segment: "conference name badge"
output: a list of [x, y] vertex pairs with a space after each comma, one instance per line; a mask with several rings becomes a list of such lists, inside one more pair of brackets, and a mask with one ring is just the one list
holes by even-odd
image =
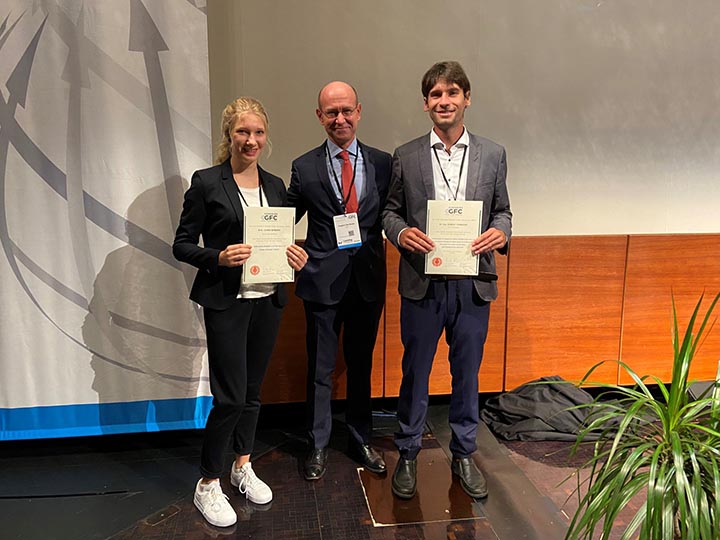
[[361, 238], [358, 218], [357, 213], [349, 213], [347, 214], [337, 215], [333, 217], [334, 221], [334, 225], [338, 248], [341, 249], [346, 249], [361, 246]]

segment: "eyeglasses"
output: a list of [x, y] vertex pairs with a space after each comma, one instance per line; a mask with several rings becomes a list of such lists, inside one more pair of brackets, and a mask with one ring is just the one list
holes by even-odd
[[349, 117], [354, 114], [357, 109], [357, 104], [355, 107], [351, 108], [335, 109], [331, 109], [326, 111], [322, 111], [322, 114], [326, 117], [330, 119], [336, 119], [341, 113], [345, 118]]

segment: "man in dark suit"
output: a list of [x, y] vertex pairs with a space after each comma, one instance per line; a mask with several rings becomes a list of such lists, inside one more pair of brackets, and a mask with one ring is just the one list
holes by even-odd
[[389, 186], [391, 155], [358, 142], [355, 135], [362, 108], [354, 88], [343, 82], [335, 81], [326, 85], [319, 93], [316, 115], [329, 136], [325, 143], [294, 160], [288, 195], [289, 204], [296, 207], [298, 220], [307, 213], [308, 227], [305, 247], [310, 259], [297, 280], [296, 294], [303, 299], [306, 316], [308, 365], [307, 398], [310, 450], [303, 467], [306, 480], [318, 480], [325, 474], [332, 419], [330, 406], [332, 383], [341, 329], [343, 333], [343, 351], [347, 369], [347, 405], [346, 418], [349, 431], [349, 453], [370, 471], [381, 473], [385, 471], [384, 459], [369, 445], [372, 426], [371, 401], [371, 379], [372, 355], [384, 301], [386, 274], [384, 249], [381, 231], [381, 213]]
[[[397, 148], [394, 155], [391, 185], [383, 216], [383, 223], [387, 238], [400, 250], [399, 289], [401, 297], [401, 334], [404, 350], [402, 363], [403, 375], [398, 404], [399, 431], [395, 441], [401, 455], [392, 479], [392, 490], [399, 498], [412, 498], [416, 491], [416, 457], [420, 450], [428, 402], [428, 381], [439, 338], [444, 330], [448, 341], [452, 388], [449, 415], [451, 431], [452, 472], [459, 477], [464, 491], [478, 499], [487, 495], [486, 481], [473, 460], [478, 422], [478, 374], [487, 332], [490, 302], [496, 298], [494, 250], [506, 252], [511, 233], [511, 215], [506, 183], [506, 156], [504, 148], [489, 140], [470, 134], [464, 126], [464, 111], [470, 104], [470, 82], [458, 62], [441, 62], [432, 66], [422, 79], [423, 106], [434, 124], [431, 132]], [[430, 276], [425, 273], [425, 257], [434, 247], [433, 240], [425, 234], [428, 200], [483, 201], [481, 235], [469, 242], [472, 253], [479, 256], [479, 273], [475, 276]]]

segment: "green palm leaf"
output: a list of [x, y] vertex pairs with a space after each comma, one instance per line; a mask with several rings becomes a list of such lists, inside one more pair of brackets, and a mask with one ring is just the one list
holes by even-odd
[[[692, 360], [714, 322], [710, 317], [720, 299], [719, 293], [702, 314], [703, 295], [699, 300], [681, 337], [674, 298], [672, 304], [673, 367], [671, 384], [666, 385], [656, 377], [641, 377], [623, 362], [618, 362], [621, 369], [629, 375], [634, 384], [628, 387], [591, 381], [592, 375], [603, 362], [594, 365], [578, 384], [599, 387], [603, 392], [592, 404], [577, 407], [589, 409], [589, 415], [572, 448], [573, 455], [593, 436], [601, 435], [594, 443], [592, 456], [579, 469], [588, 469], [589, 477], [583, 481], [578, 469], [575, 491], [580, 506], [571, 521], [566, 539], [609, 539], [616, 517], [633, 498], [644, 494], [645, 501], [623, 530], [622, 539], [663, 540], [683, 539], [704, 540], [720, 539], [720, 426], [720, 384], [696, 399], [691, 399], [687, 390], [692, 382], [688, 380]], [[647, 383], [656, 384], [654, 394]]]

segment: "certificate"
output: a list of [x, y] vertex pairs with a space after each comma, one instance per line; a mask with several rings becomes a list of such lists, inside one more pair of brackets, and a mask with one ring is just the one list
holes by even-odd
[[426, 234], [433, 240], [435, 247], [432, 251], [426, 254], [425, 267], [425, 273], [429, 275], [448, 275], [457, 276], [466, 275], [470, 276], [477, 275], [479, 270], [479, 256], [471, 254], [471, 242], [481, 234], [483, 201], [451, 201], [429, 200], [427, 206], [427, 219]]
[[294, 242], [295, 232], [295, 209], [280, 207], [245, 207], [244, 212], [244, 243], [252, 246], [251, 255], [245, 262], [243, 266], [242, 281], [245, 284], [292, 282], [294, 278], [294, 271], [287, 261], [286, 248]]

